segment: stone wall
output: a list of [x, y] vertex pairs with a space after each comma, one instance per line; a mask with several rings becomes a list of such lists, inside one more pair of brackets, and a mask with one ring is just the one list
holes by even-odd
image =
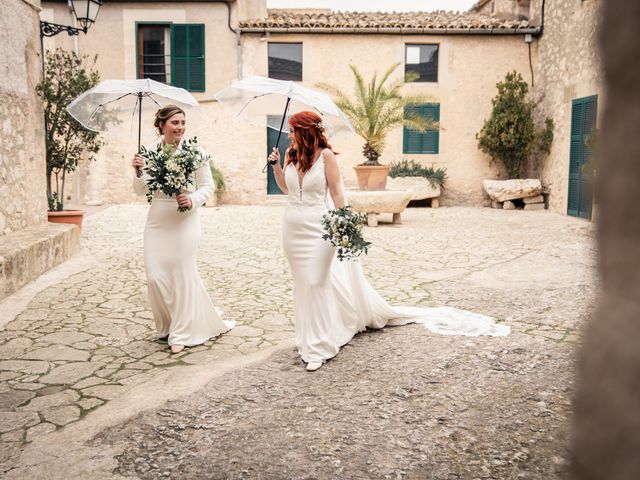
[[45, 222], [47, 218], [43, 113], [42, 105], [35, 92], [35, 86], [39, 82], [41, 73], [40, 66], [39, 23], [37, 2], [20, 0], [1, 0], [0, 5], [0, 43], [3, 47], [0, 52], [0, 236]]
[[572, 100], [598, 94], [598, 110], [602, 113], [604, 102], [602, 80], [601, 60], [597, 43], [597, 32], [601, 14], [601, 0], [555, 0], [546, 2], [543, 34], [537, 43], [538, 59], [535, 65], [536, 84], [534, 94], [537, 100], [541, 102], [538, 109], [538, 117], [551, 116], [555, 123], [554, 140], [551, 153], [541, 165], [541, 178], [551, 191], [550, 200], [550, 209], [560, 213], [566, 213], [568, 188], [571, 109]]

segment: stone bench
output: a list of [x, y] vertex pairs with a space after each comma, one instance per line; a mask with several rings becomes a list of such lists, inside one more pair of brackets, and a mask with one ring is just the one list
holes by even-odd
[[68, 224], [47, 223], [0, 236], [0, 300], [13, 293], [26, 284], [56, 265], [66, 260], [78, 250], [80, 239], [80, 231], [78, 227]]
[[397, 224], [401, 223], [401, 212], [405, 209], [412, 197], [412, 190], [384, 190], [376, 191], [352, 190], [345, 192], [350, 206], [356, 211], [367, 215], [367, 222], [369, 226], [378, 226], [378, 215], [384, 213], [392, 213], [392, 223]]
[[541, 183], [539, 179], [514, 179], [510, 180], [483, 180], [483, 188], [491, 200], [491, 207], [499, 209], [512, 210], [516, 210], [516, 205], [515, 201], [523, 205], [523, 210], [545, 210], [545, 201], [544, 196], [546, 192], [543, 192]]

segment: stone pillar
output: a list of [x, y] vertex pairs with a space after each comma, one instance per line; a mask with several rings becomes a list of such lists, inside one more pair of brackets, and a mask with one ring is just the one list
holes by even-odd
[[587, 328], [585, 342], [578, 364], [578, 381], [572, 449], [573, 457], [571, 472], [573, 479], [627, 480], [640, 478], [640, 213], [637, 207], [637, 193], [640, 182], [640, 137], [637, 132], [640, 121], [640, 65], [640, 36], [636, 33], [640, 21], [640, 3], [621, 0], [609, 0], [604, 3], [604, 19], [600, 35], [605, 72], [607, 104], [601, 124], [601, 137], [598, 147], [597, 199], [599, 203], [598, 230], [602, 292], [597, 311]]

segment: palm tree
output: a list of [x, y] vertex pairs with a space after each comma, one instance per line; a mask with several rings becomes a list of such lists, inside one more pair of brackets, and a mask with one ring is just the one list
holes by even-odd
[[378, 82], [376, 71], [368, 85], [354, 64], [349, 66], [355, 78], [355, 96], [352, 98], [343, 93], [338, 87], [324, 82], [316, 85], [332, 94], [336, 105], [342, 110], [352, 123], [356, 133], [365, 140], [363, 155], [368, 159], [363, 165], [379, 165], [378, 159], [383, 151], [387, 134], [394, 128], [402, 125], [420, 131], [439, 129], [438, 123], [423, 117], [405, 108], [409, 106], [434, 101], [431, 97], [424, 95], [414, 95], [402, 96], [401, 89], [405, 83], [416, 80], [418, 75], [413, 72], [407, 73], [405, 77], [390, 82], [390, 77], [401, 63], [396, 63], [385, 72]]

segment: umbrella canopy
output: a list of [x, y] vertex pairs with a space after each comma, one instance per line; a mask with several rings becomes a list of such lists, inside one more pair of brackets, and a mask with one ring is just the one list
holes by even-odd
[[257, 76], [250, 76], [239, 80], [235, 81], [228, 87], [215, 94], [215, 98], [232, 111], [237, 117], [254, 124], [268, 127], [279, 131], [288, 132], [288, 127], [282, 120], [289, 113], [295, 113], [306, 110], [314, 111], [322, 117], [324, 126], [336, 133], [344, 131], [355, 131], [348, 119], [327, 94], [310, 89], [291, 81], [285, 81]]
[[104, 132], [130, 118], [132, 128], [137, 122], [138, 130], [138, 145], [140, 145], [140, 138], [142, 117], [152, 116], [159, 108], [171, 104], [181, 107], [187, 115], [194, 113], [202, 116], [197, 100], [185, 89], [171, 86], [149, 79], [137, 80], [106, 80], [82, 94], [66, 107], [68, 113], [86, 128], [93, 131]]

